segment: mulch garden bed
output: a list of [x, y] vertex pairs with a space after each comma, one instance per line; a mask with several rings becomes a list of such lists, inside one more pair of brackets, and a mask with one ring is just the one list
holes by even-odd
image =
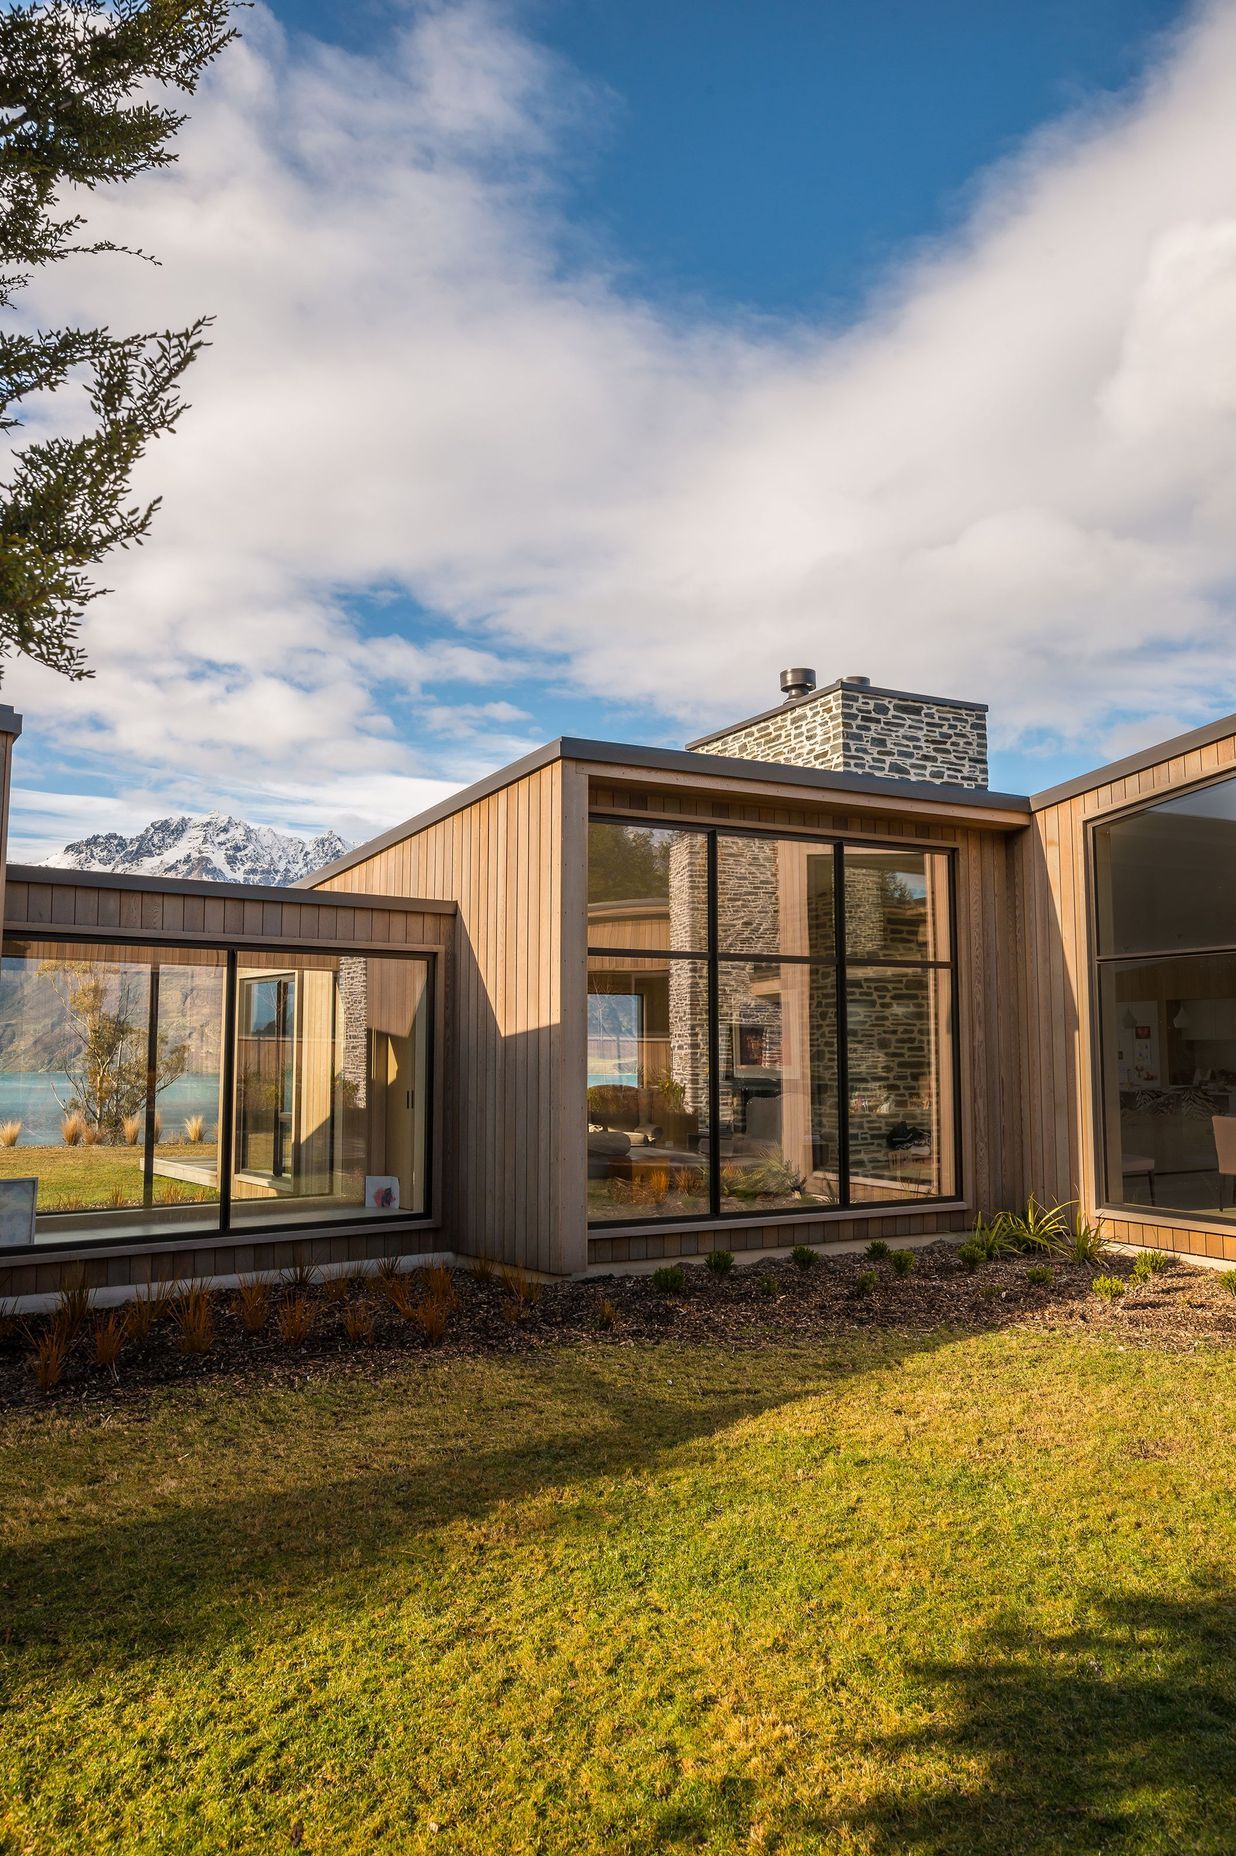
[[[424, 1294], [422, 1273], [403, 1278], [403, 1313], [374, 1276], [352, 1278], [345, 1284], [286, 1281], [270, 1285], [269, 1317], [259, 1333], [245, 1331], [234, 1292], [211, 1295], [212, 1336], [204, 1352], [184, 1352], [176, 1302], [169, 1299], [143, 1338], [127, 1337], [113, 1371], [94, 1360], [94, 1330], [112, 1311], [91, 1308], [79, 1325], [56, 1385], [40, 1388], [31, 1356], [56, 1316], [0, 1316], [0, 1408], [109, 1406], [143, 1397], [157, 1388], [213, 1382], [296, 1384], [328, 1371], [376, 1377], [410, 1359], [521, 1352], [556, 1346], [707, 1342], [738, 1348], [883, 1328], [912, 1332], [985, 1330], [1012, 1325], [1088, 1331], [1130, 1344], [1171, 1350], [1236, 1345], [1236, 1300], [1217, 1272], [1176, 1260], [1145, 1282], [1133, 1280], [1134, 1258], [1107, 1254], [1100, 1263], [1051, 1263], [1051, 1281], [1034, 1282], [1028, 1273], [1046, 1260], [1025, 1254], [1000, 1257], [967, 1270], [954, 1244], [941, 1242], [915, 1252], [912, 1272], [899, 1276], [890, 1260], [818, 1251], [816, 1264], [804, 1270], [789, 1258], [744, 1265], [719, 1278], [698, 1264], [684, 1268], [682, 1288], [660, 1288], [649, 1275], [540, 1283], [502, 1273], [449, 1272], [451, 1306], [442, 1338], [434, 1343], [408, 1311]], [[279, 1331], [279, 1309], [299, 1296], [310, 1308], [310, 1327], [303, 1340], [288, 1340]], [[345, 1329], [345, 1310], [360, 1299], [373, 1309], [372, 1339], [353, 1339]], [[1120, 1278], [1125, 1292], [1108, 1301], [1091, 1286], [1099, 1276]]]

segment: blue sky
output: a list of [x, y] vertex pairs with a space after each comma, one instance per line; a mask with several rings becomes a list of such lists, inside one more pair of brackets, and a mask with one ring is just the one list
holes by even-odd
[[178, 168], [98, 205], [99, 226], [164, 258], [155, 282], [112, 261], [41, 287], [39, 316], [105, 311], [118, 327], [214, 308], [220, 318], [181, 433], [145, 467], [166, 505], [149, 547], [113, 568], [87, 634], [98, 678], [71, 688], [19, 667], [3, 693], [27, 713], [14, 841], [30, 856], [80, 832], [218, 804], [270, 823], [359, 835], [559, 732], [673, 743], [773, 701], [783, 661], [990, 701], [994, 784], [1027, 791], [1236, 705], [1229, 634], [1233, 608], [1231, 312], [1236, 302], [1236, 10], [1143, 0], [808, 4], [803, 0], [542, 0], [526, 3], [278, 0], [255, 11], [194, 110]]

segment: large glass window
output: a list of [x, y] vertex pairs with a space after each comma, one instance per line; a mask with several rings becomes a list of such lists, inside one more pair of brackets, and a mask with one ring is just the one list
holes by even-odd
[[34, 1202], [36, 1242], [105, 1234], [148, 1236], [421, 1212], [426, 1204], [428, 969], [425, 960], [354, 955], [229, 955], [223, 948], [162, 949], [6, 939], [0, 974], [0, 1247], [30, 1239], [22, 1208]]
[[1236, 1219], [1236, 784], [1226, 780], [1100, 826], [1095, 829], [1103, 1150], [1107, 1201], [1113, 1205], [1155, 1207], [1206, 1218]]
[[598, 819], [591, 826], [589, 913], [588, 1101], [589, 1203], [593, 1222], [687, 1216], [735, 1216], [950, 1196], [957, 1188], [948, 856], [939, 852], [876, 850], [748, 833], [620, 825]]

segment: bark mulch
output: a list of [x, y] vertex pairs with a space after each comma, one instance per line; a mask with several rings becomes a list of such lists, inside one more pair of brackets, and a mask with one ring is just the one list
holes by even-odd
[[[789, 1258], [739, 1266], [721, 1278], [696, 1264], [684, 1267], [682, 1288], [659, 1288], [650, 1275], [542, 1283], [457, 1270], [450, 1273], [452, 1306], [442, 1340], [432, 1343], [412, 1316], [398, 1311], [375, 1276], [351, 1278], [343, 1288], [327, 1283], [286, 1281], [270, 1286], [270, 1318], [258, 1335], [244, 1330], [233, 1292], [212, 1294], [213, 1339], [204, 1353], [184, 1352], [173, 1300], [141, 1340], [128, 1336], [114, 1372], [94, 1360], [94, 1331], [111, 1311], [91, 1308], [78, 1329], [57, 1385], [39, 1388], [31, 1356], [56, 1315], [23, 1318], [0, 1313], [0, 1410], [18, 1407], [111, 1407], [165, 1387], [227, 1381], [243, 1384], [300, 1384], [327, 1371], [376, 1378], [410, 1359], [526, 1352], [553, 1346], [708, 1342], [733, 1348], [766, 1347], [782, 1341], [886, 1329], [912, 1333], [984, 1331], [1009, 1326], [1081, 1331], [1167, 1351], [1236, 1345], [1236, 1295], [1225, 1288], [1220, 1273], [1176, 1260], [1145, 1282], [1133, 1281], [1133, 1258], [1108, 1254], [1097, 1264], [1051, 1262], [1051, 1281], [1038, 1284], [1029, 1275], [1046, 1260], [1024, 1255], [1000, 1257], [968, 1271], [953, 1244], [941, 1242], [916, 1252], [912, 1273], [897, 1275], [890, 1260], [818, 1251], [816, 1264], [804, 1270]], [[283, 1303], [301, 1295], [313, 1313], [308, 1336], [297, 1343], [281, 1337], [276, 1319]], [[375, 1322], [372, 1342], [350, 1338], [344, 1327], [345, 1308], [361, 1299], [370, 1304]], [[1091, 1286], [1100, 1275], [1122, 1279], [1124, 1295], [1106, 1301]], [[415, 1303], [424, 1292], [424, 1277], [401, 1278]]]

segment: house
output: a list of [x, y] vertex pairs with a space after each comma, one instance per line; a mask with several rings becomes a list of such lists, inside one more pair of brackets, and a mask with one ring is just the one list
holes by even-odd
[[[797, 1244], [963, 1232], [977, 1214], [1039, 1198], [1075, 1201], [1120, 1240], [1236, 1259], [1236, 716], [1029, 798], [988, 790], [985, 705], [873, 687], [858, 676], [817, 688], [811, 671], [794, 670], [774, 706], [677, 751], [562, 738], [372, 841], [288, 891], [9, 867], [0, 996], [0, 1297], [48, 1291], [72, 1268], [118, 1291], [151, 1278], [229, 1277], [303, 1258], [344, 1267], [381, 1255], [487, 1257], [561, 1275], [727, 1250], [741, 1257]], [[5, 788], [20, 719], [0, 712]]]

